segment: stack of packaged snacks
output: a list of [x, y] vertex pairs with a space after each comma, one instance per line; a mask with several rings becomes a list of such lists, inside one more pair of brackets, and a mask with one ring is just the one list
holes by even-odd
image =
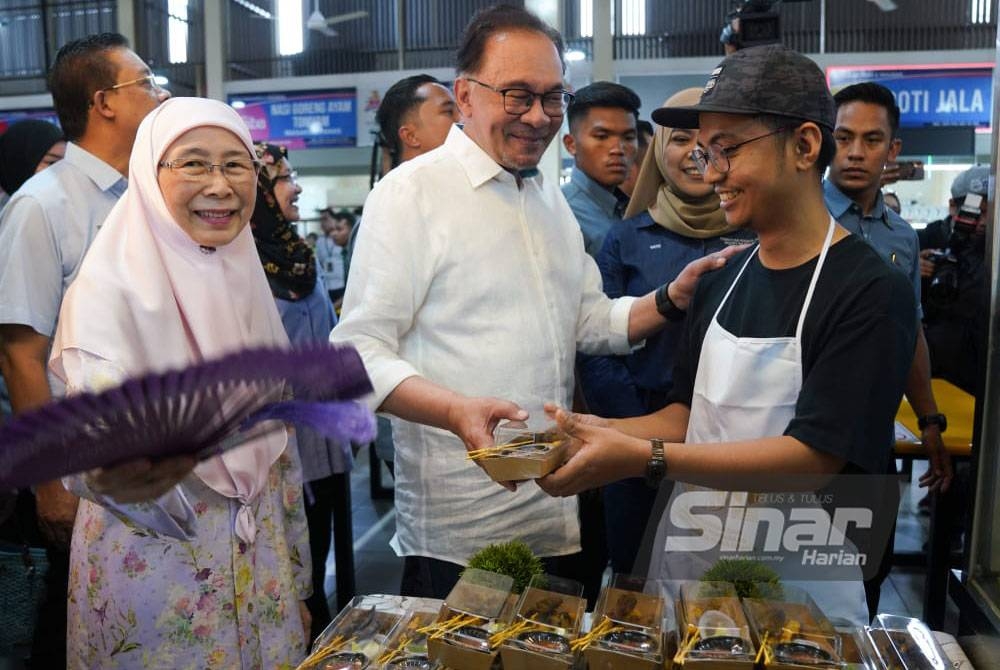
[[771, 670], [808, 670], [845, 668], [847, 664], [843, 661], [841, 637], [805, 591], [787, 586], [783, 586], [781, 595], [771, 599], [743, 599], [743, 605], [752, 628], [758, 640], [759, 650], [758, 659], [764, 669]]
[[427, 636], [429, 659], [454, 670], [489, 670], [498, 654], [498, 646], [491, 642], [491, 637], [508, 626], [517, 600], [511, 594], [513, 578], [477, 569], [466, 569], [461, 578], [445, 600], [435, 621], [419, 631]]
[[510, 422], [497, 427], [494, 436], [496, 446], [468, 452], [467, 457], [477, 462], [494, 481], [515, 481], [541, 478], [553, 471], [563, 462], [565, 449], [568, 443], [566, 436], [553, 426], [536, 429], [527, 428], [522, 422]]
[[931, 631], [920, 620], [901, 616], [886, 614], [879, 614], [871, 625], [863, 629], [864, 651], [871, 667], [877, 670], [938, 670], [952, 667], [952, 663], [946, 656]]
[[374, 667], [380, 670], [432, 670], [440, 666], [429, 659], [426, 629], [437, 620], [439, 610], [410, 611], [402, 618], [389, 634], [376, 661]]
[[312, 653], [298, 666], [298, 670], [360, 670], [372, 667], [390, 632], [403, 616], [400, 610], [386, 611], [370, 598], [356, 597], [339, 613], [313, 644]]
[[756, 652], [749, 625], [734, 586], [730, 583], [714, 582], [690, 582], [681, 586], [677, 610], [679, 647], [673, 665], [698, 670], [752, 670], [755, 664]]
[[492, 642], [500, 642], [501, 656], [505, 670], [569, 670], [573, 666], [575, 657], [571, 644], [579, 636], [587, 601], [582, 597], [583, 586], [577, 582], [546, 575], [535, 575], [520, 598], [512, 625], [495, 635]]
[[602, 591], [595, 609], [591, 630], [570, 645], [574, 651], [582, 651], [591, 668], [622, 670], [660, 670], [664, 663], [664, 633], [662, 625], [665, 605], [657, 584], [653, 581], [647, 581], [616, 575], [611, 584]]

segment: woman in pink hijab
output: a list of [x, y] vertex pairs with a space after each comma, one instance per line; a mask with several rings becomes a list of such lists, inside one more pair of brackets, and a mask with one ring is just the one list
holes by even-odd
[[[279, 428], [240, 448], [198, 464], [183, 458], [152, 465], [140, 462], [66, 479], [67, 487], [81, 498], [71, 550], [68, 661], [69, 668], [291, 668], [304, 656], [308, 616], [301, 602], [311, 594], [309, 553], [298, 457], [284, 430]], [[174, 98], [150, 113], [139, 128], [129, 165], [129, 188], [104, 223], [63, 303], [49, 367], [72, 390], [98, 389], [142, 373], [180, 367], [252, 346], [288, 344], [247, 224], [254, 207], [258, 166], [247, 127], [226, 104], [206, 99]]]

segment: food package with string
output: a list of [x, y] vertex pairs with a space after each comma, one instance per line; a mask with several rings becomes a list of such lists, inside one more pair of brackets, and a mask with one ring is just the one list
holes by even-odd
[[888, 614], [878, 614], [870, 626], [863, 628], [863, 651], [869, 663], [869, 667], [879, 670], [937, 670], [953, 666], [928, 627], [918, 619]]
[[663, 667], [665, 643], [663, 625], [665, 602], [658, 585], [655, 581], [624, 575], [615, 575], [610, 585], [601, 592], [594, 613], [590, 631], [574, 642], [576, 648], [581, 649], [589, 667], [613, 670], [659, 670]]
[[391, 631], [405, 614], [405, 606], [399, 598], [384, 600], [377, 597], [359, 596], [351, 600], [318, 637], [312, 647], [312, 653], [298, 666], [297, 670], [361, 670], [378, 667], [374, 664], [380, 656]]
[[415, 609], [406, 614], [391, 631], [374, 666], [379, 670], [434, 670], [440, 667], [435, 661], [430, 660], [428, 648], [428, 633], [438, 616], [440, 607]]
[[579, 635], [583, 623], [586, 601], [582, 596], [583, 586], [577, 581], [542, 574], [532, 576], [531, 581], [520, 598], [512, 625], [496, 635], [502, 639], [500, 650], [504, 670], [568, 670], [573, 667], [577, 654], [572, 645]]
[[674, 667], [681, 667], [693, 670], [754, 670], [756, 655], [756, 648], [752, 639], [750, 627], [734, 585], [727, 582], [711, 582], [700, 581], [682, 583], [677, 604], [677, 616], [679, 647], [674, 657]]
[[495, 428], [494, 437], [495, 446], [468, 452], [467, 457], [477, 462], [494, 481], [517, 481], [541, 478], [555, 470], [565, 459], [568, 437], [552, 424], [544, 425], [533, 425], [522, 422], [507, 422]]
[[468, 567], [445, 600], [435, 622], [423, 630], [426, 634], [430, 659], [453, 670], [490, 670], [499, 652], [499, 641], [493, 636], [509, 626], [517, 600], [511, 592], [513, 581], [511, 577]]
[[743, 599], [743, 605], [759, 648], [758, 657], [759, 666], [767, 670], [834, 670], [848, 667], [842, 653], [842, 641], [841, 636], [806, 591], [783, 583], [770, 597]]

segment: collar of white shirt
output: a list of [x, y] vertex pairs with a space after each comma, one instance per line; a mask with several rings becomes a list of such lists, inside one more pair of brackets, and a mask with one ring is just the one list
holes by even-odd
[[116, 169], [76, 144], [69, 142], [67, 145], [64, 160], [74, 165], [84, 174], [93, 181], [96, 186], [102, 191], [108, 191], [125, 179]]
[[[471, 186], [475, 189], [495, 178], [512, 183], [516, 183], [516, 177], [500, 165], [456, 124], [452, 126], [446, 139], [444, 146], [453, 154], [469, 180]], [[530, 178], [537, 179], [542, 183], [542, 175], [540, 171], [532, 171]]]

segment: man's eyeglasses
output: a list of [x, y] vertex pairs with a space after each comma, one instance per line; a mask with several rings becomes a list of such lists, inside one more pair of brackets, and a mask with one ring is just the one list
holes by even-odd
[[156, 81], [155, 75], [150, 74], [130, 81], [119, 83], [109, 87], [98, 89], [101, 91], [108, 91], [115, 90], [126, 87], [139, 84], [152, 90], [161, 90], [160, 86]]
[[549, 116], [560, 116], [565, 114], [567, 108], [574, 98], [573, 94], [565, 90], [552, 91], [540, 94], [521, 88], [508, 88], [500, 89], [470, 77], [465, 77], [465, 79], [497, 93], [501, 95], [505, 112], [512, 115], [520, 116], [529, 112], [533, 106], [536, 98], [540, 98], [543, 111]]
[[795, 127], [796, 126], [784, 126], [768, 133], [748, 139], [738, 143], [724, 147], [717, 143], [710, 144], [707, 151], [700, 148], [692, 149], [691, 156], [697, 169], [703, 176], [707, 171], [709, 164], [720, 174], [726, 174], [730, 169], [730, 159], [740, 147], [758, 140], [773, 136]]
[[298, 174], [295, 170], [285, 174], [278, 174], [273, 178], [273, 182], [287, 181], [294, 184], [298, 182]]
[[197, 180], [211, 174], [215, 169], [219, 169], [223, 176], [232, 183], [237, 183], [251, 181], [256, 179], [262, 167], [262, 163], [246, 159], [232, 160], [217, 164], [198, 159], [181, 159], [173, 161], [160, 161], [159, 167], [169, 169], [191, 180]]

